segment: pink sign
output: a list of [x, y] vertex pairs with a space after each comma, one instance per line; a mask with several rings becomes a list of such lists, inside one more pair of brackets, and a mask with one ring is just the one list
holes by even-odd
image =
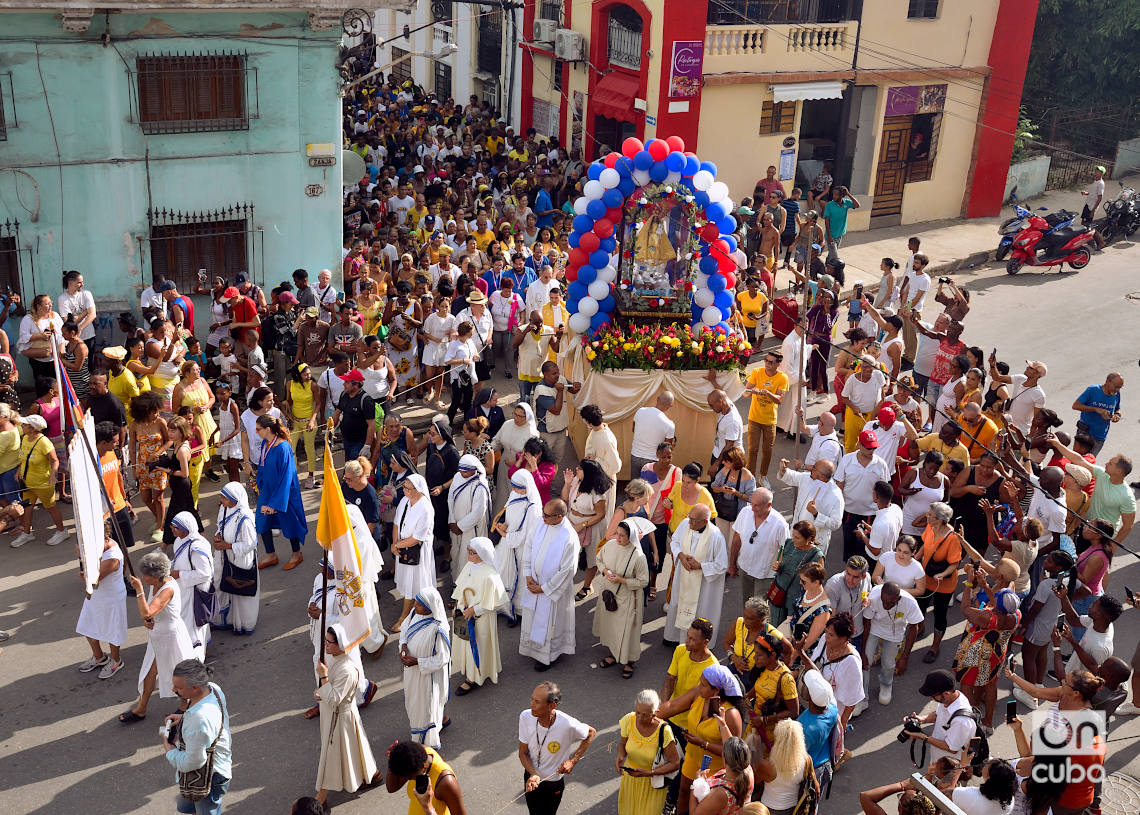
[[673, 46], [669, 98], [694, 98], [699, 96], [702, 80], [703, 51], [704, 47], [703, 41], [674, 41]]

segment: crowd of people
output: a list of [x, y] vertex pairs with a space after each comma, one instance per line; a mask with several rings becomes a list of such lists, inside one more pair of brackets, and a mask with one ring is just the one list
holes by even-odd
[[[152, 695], [183, 698], [181, 738], [163, 736], [168, 759], [183, 773], [213, 761], [207, 794], [179, 811], [218, 812], [230, 778], [229, 711], [203, 665], [212, 636], [253, 634], [259, 622], [261, 571], [304, 562], [305, 492], [320, 489], [322, 434], [328, 433], [358, 543], [371, 632], [351, 642], [327, 598], [338, 576], [322, 558], [307, 599], [316, 688], [306, 717], [321, 719], [315, 796], [298, 801], [293, 812], [321, 812], [330, 794], [384, 781], [389, 793], [407, 789], [410, 813], [466, 812], [459, 781], [442, 754], [449, 709], [500, 681], [501, 626], [518, 627], [518, 652], [544, 674], [581, 649], [584, 619], [603, 654], [598, 666], [625, 680], [637, 676], [647, 622], [663, 618], [663, 643], [673, 655], [658, 690], [633, 691], [614, 755], [621, 815], [756, 813], [811, 815], [860, 734], [850, 724], [876, 701], [906, 711], [891, 689], [929, 633], [921, 693], [936, 709], [905, 727], [906, 739], [930, 745], [930, 781], [970, 814], [1095, 812], [1097, 785], [1041, 783], [1021, 719], [1007, 716], [1024, 758], [1017, 765], [979, 754], [994, 728], [1001, 679], [1013, 681], [1013, 698], [1029, 709], [1137, 714], [1138, 674], [1113, 652], [1113, 626], [1125, 607], [1109, 589], [1113, 556], [1136, 520], [1128, 456], [1102, 453], [1121, 410], [1119, 373], [1077, 395], [1072, 427], [1043, 389], [1047, 364], [1030, 360], [1021, 372], [964, 339], [970, 292], [947, 277], [932, 283], [916, 237], [901, 263], [885, 257], [877, 286], [846, 291], [840, 250], [854, 198], [823, 169], [803, 204], [769, 173], [738, 209], [740, 285], [732, 322], [758, 351], [746, 376], [747, 416], [715, 385], [706, 398], [717, 423], [710, 461], [675, 461], [674, 394], [663, 390], [636, 411], [629, 450], [606, 425], [606, 405], [577, 403], [580, 386], [562, 373], [571, 337], [564, 292], [570, 225], [587, 170], [579, 151], [505, 127], [475, 98], [464, 108], [395, 80], [359, 86], [345, 97], [345, 130], [368, 175], [345, 193], [345, 239], [340, 272], [297, 270], [267, 293], [247, 276], [198, 278], [190, 291], [157, 274], [135, 311], [118, 314], [123, 345], [94, 347], [95, 304], [77, 271], [64, 274], [62, 295], [33, 297], [15, 346], [34, 372], [34, 402], [15, 397], [16, 365], [0, 357], [0, 513], [14, 549], [36, 541], [33, 512], [40, 503], [56, 527], [46, 546], [65, 541], [67, 417], [54, 355], [93, 420], [108, 505], [101, 569], [76, 626], [92, 650], [79, 669], [109, 680], [122, 669], [132, 598], [148, 636], [135, 702], [118, 717], [125, 725], [145, 720]], [[561, 710], [562, 689], [542, 680], [519, 718], [517, 746], [529, 812], [553, 814], [598, 729]], [[360, 656], [380, 658], [396, 636], [408, 728], [380, 766], [359, 713], [378, 693]], [[900, 812], [933, 813], [931, 801], [908, 781], [862, 794], [865, 813], [901, 792]], [[382, 623], [377, 597], [388, 580], [401, 601], [398, 617]], [[219, 485], [216, 520], [198, 513], [204, 478]], [[805, 445], [803, 458], [775, 458], [778, 434]], [[580, 452], [567, 434], [571, 411], [588, 426]], [[420, 434], [407, 417], [422, 404], [434, 415]], [[158, 547], [126, 567], [136, 536]], [[728, 582], [739, 581], [742, 607], [723, 609]], [[943, 640], [959, 620], [966, 628], [952, 657]], [[777, 271], [786, 270], [791, 299], [777, 297]], [[152, 526], [138, 536], [135, 514], [145, 508]], [[788, 325], [779, 342], [763, 342], [778, 321]], [[774, 479], [793, 492], [781, 512]], [[514, 380], [518, 392], [499, 393], [491, 380]], [[281, 565], [275, 533], [290, 545]]]

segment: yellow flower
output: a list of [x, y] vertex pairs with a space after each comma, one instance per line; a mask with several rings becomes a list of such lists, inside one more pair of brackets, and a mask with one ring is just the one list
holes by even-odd
[[698, 343], [696, 342], [692, 342], [691, 345], [691, 349], [695, 351], [699, 351], [700, 347]]
[[679, 351], [677, 351], [675, 355], [675, 356], [679, 358], [683, 357], [683, 352]]
[[597, 354], [593, 350], [589, 350], [588, 352], [587, 350], [587, 359], [591, 361], [592, 361], [596, 358]]

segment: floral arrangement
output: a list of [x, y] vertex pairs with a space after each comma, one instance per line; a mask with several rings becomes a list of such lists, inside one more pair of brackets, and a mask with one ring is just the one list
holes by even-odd
[[616, 369], [669, 370], [734, 370], [746, 364], [752, 348], [745, 338], [737, 335], [726, 335], [702, 325], [690, 326], [685, 324], [616, 326], [611, 324], [602, 328], [596, 335], [583, 337], [586, 356], [594, 370], [601, 371]]

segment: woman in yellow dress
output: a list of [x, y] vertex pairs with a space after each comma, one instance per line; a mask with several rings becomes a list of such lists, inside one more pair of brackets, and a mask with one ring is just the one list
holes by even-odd
[[125, 367], [133, 376], [140, 393], [146, 392], [151, 389], [149, 376], [157, 371], [161, 358], [152, 360], [145, 357], [145, 340], [141, 337], [129, 337], [125, 344], [127, 355]]
[[377, 329], [380, 324], [384, 305], [380, 298], [375, 295], [375, 286], [372, 280], [363, 277], [359, 282], [359, 293], [356, 299], [358, 312], [362, 320], [362, 325], [364, 336], [376, 335]]
[[[661, 700], [655, 691], [646, 688], [636, 696], [634, 711], [623, 716], [620, 722], [620, 740], [615, 766], [620, 777], [618, 804], [618, 815], [659, 815], [663, 809], [668, 789], [666, 777], [680, 768], [682, 761], [680, 750], [669, 725], [655, 714]], [[659, 744], [664, 755], [665, 763], [657, 767], [653, 766], [658, 754]]]
[[683, 468], [681, 480], [673, 486], [668, 495], [664, 500], [664, 506], [673, 512], [668, 525], [670, 534], [675, 532], [680, 523], [688, 518], [689, 511], [698, 503], [708, 506], [710, 510], [710, 519], [714, 521], [717, 515], [713, 497], [709, 490], [698, 482], [703, 470], [699, 463], [691, 462]]
[[214, 394], [208, 383], [201, 376], [200, 367], [196, 361], [186, 360], [180, 367], [181, 381], [174, 388], [172, 396], [172, 409], [176, 416], [183, 406], [190, 405], [193, 412], [193, 424], [200, 429], [204, 443], [200, 454], [196, 454], [192, 459], [190, 467], [194, 501], [197, 506], [200, 481], [205, 465], [210, 460], [210, 451], [217, 433], [217, 425], [211, 413], [215, 400]]

